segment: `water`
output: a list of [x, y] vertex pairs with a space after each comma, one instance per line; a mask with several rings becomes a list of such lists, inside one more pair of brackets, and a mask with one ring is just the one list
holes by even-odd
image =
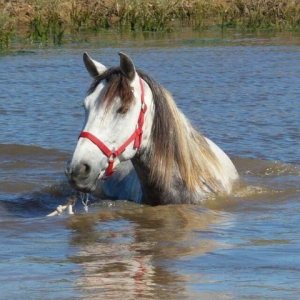
[[[297, 299], [300, 292], [299, 225], [300, 217], [300, 161], [299, 157], [300, 139], [299, 107], [300, 89], [299, 73], [300, 43], [297, 37], [282, 35], [243, 35], [217, 36], [213, 34], [183, 33], [162, 36], [130, 37], [112, 34], [103, 39], [96, 36], [88, 43], [74, 44], [63, 48], [29, 49], [3, 54], [0, 58], [0, 105], [1, 127], [0, 152], [0, 269], [1, 299], [160, 299]], [[94, 203], [86, 214], [80, 202], [75, 205], [76, 216], [44, 217], [73, 194], [64, 177], [64, 167], [74, 148], [83, 123], [82, 101], [91, 81], [82, 63], [82, 51], [88, 51], [90, 55], [108, 66], [116, 65], [119, 58], [117, 52], [121, 50], [130, 55], [139, 69], [144, 70], [173, 93], [178, 105], [196, 126], [230, 155], [237, 167], [243, 181], [241, 187], [234, 195], [205, 202], [202, 206], [179, 205], [158, 207], [147, 207], [123, 201], [112, 202], [106, 201]]]

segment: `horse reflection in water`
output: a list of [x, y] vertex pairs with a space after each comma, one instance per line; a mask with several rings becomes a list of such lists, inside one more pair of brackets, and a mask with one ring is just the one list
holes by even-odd
[[[120, 53], [120, 67], [107, 69], [104, 65], [92, 59], [85, 52], [83, 60], [88, 71], [94, 79], [84, 103], [85, 111], [85, 123], [72, 158], [66, 169], [66, 174], [71, 186], [82, 192], [94, 194], [99, 186], [102, 194], [105, 198], [125, 199], [150, 205], [171, 204], [196, 204], [212, 193], [230, 194], [238, 176], [236, 169], [227, 155], [213, 142], [196, 131], [176, 106], [171, 94], [142, 71], [137, 71], [133, 62], [127, 55]], [[101, 179], [107, 179], [104, 183]]]
[[[198, 206], [180, 205], [157, 206], [153, 207], [128, 204], [121, 207], [117, 201], [116, 210], [102, 207], [100, 212], [75, 216], [67, 221], [73, 232], [71, 242], [78, 250], [78, 254], [72, 259], [83, 268], [79, 274], [78, 288], [91, 299], [186, 299], [191, 297], [193, 292], [188, 289], [188, 285], [192, 284], [194, 279], [199, 284], [208, 280], [200, 268], [197, 276], [186, 273], [188, 268], [184, 267], [186, 274], [172, 271], [172, 267], [178, 270], [178, 258], [184, 264], [184, 259], [196, 261], [196, 258], [229, 246], [212, 239], [202, 238], [203, 233], [212, 231], [215, 226], [225, 227], [231, 224], [231, 215], [203, 209]], [[219, 295], [211, 294], [207, 295], [204, 291], [202, 297], [214, 298]]]

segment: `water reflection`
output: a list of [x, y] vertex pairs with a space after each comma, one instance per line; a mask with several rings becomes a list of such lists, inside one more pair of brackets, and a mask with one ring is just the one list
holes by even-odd
[[78, 283], [78, 288], [88, 294], [88, 298], [109, 299], [138, 299], [142, 298], [157, 299], [182, 299], [190, 295], [186, 284], [191, 281], [189, 275], [173, 270], [172, 266], [179, 260], [189, 257], [199, 257], [215, 250], [229, 246], [217, 241], [216, 236], [209, 239], [209, 234], [213, 235], [212, 227], [217, 224], [224, 223], [224, 226], [229, 226], [231, 215], [204, 210], [199, 207], [180, 205], [157, 207], [134, 206], [116, 211], [104, 209], [96, 213], [78, 216], [70, 219], [69, 226], [73, 231], [71, 243], [78, 248], [78, 254], [71, 259], [83, 268]]

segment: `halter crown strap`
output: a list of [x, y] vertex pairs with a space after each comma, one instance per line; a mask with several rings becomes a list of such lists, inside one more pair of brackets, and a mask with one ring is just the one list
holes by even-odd
[[122, 154], [130, 143], [134, 140], [134, 148], [138, 150], [140, 148], [142, 140], [143, 128], [144, 121], [147, 108], [145, 101], [144, 90], [144, 86], [140, 77], [139, 79], [141, 90], [141, 110], [139, 116], [136, 130], [132, 134], [117, 150], [110, 150], [104, 143], [91, 133], [84, 131], [80, 133], [79, 138], [86, 138], [93, 142], [108, 158], [108, 167], [105, 175], [105, 179], [109, 178], [114, 172], [113, 167], [115, 158], [116, 158]]

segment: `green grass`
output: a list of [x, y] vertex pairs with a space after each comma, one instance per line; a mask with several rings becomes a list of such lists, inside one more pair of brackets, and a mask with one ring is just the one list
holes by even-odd
[[12, 37], [14, 32], [14, 28], [13, 21], [3, 10], [0, 10], [0, 50], [2, 50], [9, 47], [11, 40]]
[[48, 0], [50, 1], [42, 0], [32, 0], [31, 3], [35, 5], [36, 9], [29, 23], [29, 40], [35, 41], [42, 42], [46, 44], [51, 40], [54, 45], [60, 45], [62, 42], [65, 29], [65, 23], [61, 17], [60, 12], [60, 1], [56, 0]]

